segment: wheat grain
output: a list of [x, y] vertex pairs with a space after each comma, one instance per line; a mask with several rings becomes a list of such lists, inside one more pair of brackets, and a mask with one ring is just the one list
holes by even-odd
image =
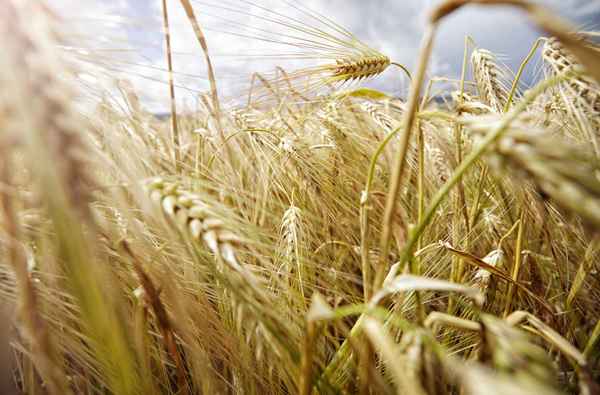
[[198, 195], [182, 189], [177, 183], [165, 181], [159, 177], [146, 182], [145, 186], [152, 200], [160, 206], [162, 212], [184, 231], [186, 235], [195, 241], [203, 241], [204, 245], [216, 256], [217, 260], [225, 263], [230, 270], [219, 269], [215, 274], [219, 283], [224, 287], [224, 292], [234, 314], [236, 326], [248, 330], [248, 326], [241, 323], [252, 322], [251, 329], [255, 332], [246, 334], [255, 339], [255, 359], [261, 361], [265, 352], [265, 343], [276, 349], [267, 351], [279, 358], [284, 358], [285, 353], [295, 353], [295, 347], [284, 336], [289, 330], [277, 314], [269, 309], [272, 304], [270, 297], [262, 288], [258, 279], [247, 267], [241, 265], [236, 256], [236, 248], [241, 245], [241, 240], [232, 232], [226, 229], [225, 225], [216, 215], [213, 209]]
[[456, 103], [455, 108], [456, 113], [463, 113], [475, 115], [480, 115], [492, 112], [495, 110], [488, 105], [476, 100], [470, 95], [466, 93], [461, 93], [457, 91], [453, 91], [452, 96], [453, 102]]
[[[301, 253], [303, 233], [301, 210], [292, 204], [284, 213], [280, 229], [281, 235], [281, 239], [280, 243], [283, 251], [284, 267], [295, 262], [298, 279], [298, 286], [304, 299], [305, 297], [305, 282], [306, 273], [303, 264], [303, 258]], [[291, 272], [291, 268], [287, 267], [285, 272]]]
[[448, 156], [440, 147], [443, 147], [444, 142], [439, 135], [435, 135], [432, 133], [424, 133], [424, 150], [427, 157], [427, 162], [433, 164], [427, 170], [433, 174], [433, 179], [434, 179], [440, 182], [446, 182], [450, 175], [450, 170]]

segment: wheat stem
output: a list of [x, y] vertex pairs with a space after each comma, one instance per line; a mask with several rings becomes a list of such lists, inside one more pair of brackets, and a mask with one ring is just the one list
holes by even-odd
[[[457, 194], [454, 200], [454, 211], [462, 213], [465, 224], [465, 230], [469, 235], [469, 225], [468, 212], [464, 190], [464, 186], [462, 180], [458, 180], [457, 187]], [[460, 116], [462, 104], [464, 100], [464, 88], [467, 68], [468, 48], [470, 37], [466, 36], [464, 42], [463, 59], [460, 82], [460, 93], [457, 106], [458, 110], [457, 115]], [[455, 151], [456, 164], [460, 164], [463, 158], [462, 147], [462, 125], [458, 122], [454, 123]], [[453, 264], [451, 274], [451, 281], [456, 282], [461, 282], [462, 276], [464, 269], [464, 264], [461, 257], [453, 257]], [[455, 217], [452, 224], [452, 235], [454, 244], [459, 244], [461, 236], [458, 221]], [[454, 295], [450, 295], [448, 306], [448, 313], [454, 310], [455, 299]], [[466, 244], [464, 247], [467, 248]]]
[[299, 381], [300, 395], [311, 395], [313, 385], [312, 382], [312, 371], [313, 355], [315, 350], [316, 324], [313, 320], [307, 320], [307, 325], [301, 362], [300, 377]]
[[[512, 273], [512, 281], [517, 282], [521, 267], [522, 256], [523, 240], [524, 223], [525, 211], [522, 211], [519, 221], [516, 243], [515, 244], [514, 261]], [[514, 292], [514, 288], [512, 283], [510, 282], [504, 310], [504, 317], [508, 316], [511, 305]]]
[[165, 37], [166, 53], [168, 72], [168, 79], [170, 100], [171, 118], [171, 126], [172, 140], [174, 152], [174, 159], [176, 168], [179, 168], [181, 159], [180, 146], [180, 141], [177, 118], [176, 101], [173, 74], [173, 68], [169, 19], [166, 0], [162, 0], [163, 20], [164, 35]]
[[403, 65], [397, 62], [391, 62], [390, 65], [392, 65], [396, 66], [402, 70], [406, 75], [407, 76], [409, 81], [412, 81], [412, 77], [410, 71]]
[[144, 269], [128, 243], [122, 239], [121, 244], [124, 250], [130, 258], [139, 281], [144, 290], [145, 297], [147, 298], [148, 302], [154, 313], [163, 338], [165, 349], [175, 365], [178, 386], [183, 394], [189, 394], [190, 390], [187, 381], [183, 359], [177, 350], [177, 345], [175, 339], [175, 332], [171, 323], [171, 320], [165, 307], [160, 298], [160, 292]]
[[596, 347], [600, 339], [600, 320], [597, 320], [596, 324], [588, 340], [584, 349], [583, 354], [585, 357], [589, 357]]
[[406, 163], [406, 157], [411, 136], [416, 116], [422, 83], [424, 79], [427, 66], [431, 53], [436, 30], [436, 25], [428, 25], [422, 41], [420, 53], [415, 78], [411, 86], [411, 91], [406, 112], [404, 116], [402, 125], [399, 129], [403, 130], [404, 134], [402, 135], [401, 144], [394, 164], [390, 187], [388, 192], [382, 227], [382, 232], [380, 244], [380, 256], [375, 276], [373, 288], [375, 293], [381, 287], [386, 269], [391, 240], [393, 220], [396, 213], [396, 206], [400, 190], [402, 177]]
[[[208, 70], [208, 74], [211, 90], [211, 95], [215, 120], [220, 138], [223, 144], [225, 145], [225, 133], [222, 125], [220, 104], [215, 76], [211, 60], [209, 55], [208, 46], [204, 35], [196, 17], [192, 6], [189, 0], [180, 0], [181, 3], [191, 24], [197, 39], [203, 51]], [[225, 151], [227, 162], [231, 165], [233, 165], [233, 158], [229, 146], [225, 146]]]
[[515, 94], [517, 90], [520, 79], [523, 73], [525, 68], [530, 61], [533, 57], [543, 39], [542, 38], [538, 38], [530, 50], [528, 54], [525, 58], [520, 65], [516, 75], [513, 81], [503, 112], [508, 112], [513, 101]]

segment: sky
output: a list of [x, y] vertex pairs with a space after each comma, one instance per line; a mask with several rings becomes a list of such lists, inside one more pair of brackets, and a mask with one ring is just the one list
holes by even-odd
[[[168, 93], [162, 17], [162, 0], [48, 0], [51, 6], [65, 19], [71, 41], [66, 48], [85, 64], [80, 74], [82, 82], [90, 87], [89, 92], [114, 92], [115, 80], [127, 80], [141, 97], [143, 105], [153, 112], [162, 112], [168, 108]], [[286, 23], [323, 28], [319, 21], [282, 0], [192, 0], [195, 11], [205, 31], [216, 72], [218, 85], [224, 97], [234, 96], [254, 72], [269, 73], [278, 65], [289, 71], [320, 61], [283, 58], [291, 49], [276, 42], [300, 34]], [[440, 0], [303, 0], [302, 6], [315, 11], [347, 29], [363, 42], [412, 69], [414, 65], [428, 12]], [[540, 34], [520, 11], [505, 7], [468, 6], [444, 20], [437, 35], [429, 76], [459, 76], [462, 61], [465, 35], [471, 36], [478, 47], [493, 51], [511, 69], [516, 69]], [[198, 94], [208, 89], [205, 63], [200, 47], [178, 0], [168, 0], [177, 99], [180, 107], [193, 108]], [[584, 30], [600, 30], [600, 0], [538, 0], [558, 14]], [[401, 96], [408, 84], [397, 70], [391, 68], [369, 85]], [[539, 70], [534, 63], [525, 79], [531, 81]], [[262, 55], [260, 60], [247, 58], [248, 53]], [[275, 18], [285, 23], [272, 23]], [[268, 41], [256, 39], [260, 35]]]

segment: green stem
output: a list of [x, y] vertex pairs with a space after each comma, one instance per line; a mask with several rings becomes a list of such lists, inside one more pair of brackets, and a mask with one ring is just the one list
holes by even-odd
[[590, 357], [592, 352], [596, 346], [596, 345], [600, 339], [600, 320], [598, 320], [593, 331], [592, 332], [584, 349], [583, 353], [586, 358]]
[[411, 74], [407, 68], [403, 65], [399, 63], [395, 62], [391, 62], [390, 64], [398, 67], [402, 70], [403, 70], [407, 77], [408, 77], [409, 81], [412, 81], [412, 77]]
[[[360, 202], [361, 244], [361, 263], [363, 283], [363, 292], [365, 299], [367, 303], [372, 293], [371, 286], [371, 272], [368, 254], [369, 245], [368, 242], [368, 203], [378, 161], [385, 148], [388, 144], [398, 133], [402, 128], [398, 127], [386, 135], [384, 139], [377, 148], [371, 158], [364, 190]], [[428, 111], [417, 114], [418, 119], [432, 119], [439, 118], [453, 121], [455, 118], [445, 113], [433, 111]]]
[[[466, 234], [469, 235], [469, 220], [463, 183], [460, 179], [458, 182], [458, 193], [454, 202], [454, 211], [457, 213], [462, 213], [465, 224]], [[460, 94], [458, 98], [457, 115], [460, 116], [464, 100], [464, 89], [467, 67], [467, 62], [469, 47], [469, 37], [465, 37], [462, 68], [461, 70], [460, 89]], [[456, 163], [461, 163], [463, 155], [462, 148], [462, 126], [459, 122], [455, 122], [454, 126], [455, 148], [455, 155]], [[451, 281], [456, 282], [461, 282], [462, 274], [464, 270], [464, 263], [460, 257], [453, 257], [453, 261], [451, 277]], [[459, 221], [455, 216], [453, 219], [452, 235], [454, 244], [459, 245], [461, 235]], [[448, 308], [448, 313], [452, 313], [455, 305], [455, 298], [452, 294], [449, 299]]]
[[526, 57], [521, 64], [516, 75], [514, 80], [506, 103], [504, 109], [505, 114], [509, 110], [511, 105], [518, 86], [519, 81], [526, 66], [529, 63], [543, 39], [544, 38], [538, 38], [535, 42], [530, 51]]
[[[514, 282], [518, 281], [518, 277], [519, 275], [522, 258], [522, 248], [523, 238], [524, 220], [525, 212], [522, 210], [521, 214], [518, 227], [516, 244], [515, 245], [515, 253], [513, 269], [512, 274], [512, 278]], [[510, 282], [503, 316], [507, 318], [512, 302], [512, 298], [514, 294], [514, 286]]]
[[480, 208], [481, 198], [485, 184], [485, 179], [487, 175], [487, 166], [484, 164], [482, 167], [478, 180], [477, 185], [477, 189], [474, 200], [473, 204], [471, 207], [471, 212], [469, 216], [470, 229], [472, 229], [475, 225], [479, 216]]

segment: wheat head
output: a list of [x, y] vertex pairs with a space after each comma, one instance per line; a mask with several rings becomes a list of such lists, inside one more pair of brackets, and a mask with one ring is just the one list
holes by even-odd
[[473, 72], [481, 100], [483, 101], [497, 112], [502, 112], [504, 106], [508, 97], [508, 91], [503, 81], [504, 71], [498, 66], [496, 56], [491, 52], [484, 49], [476, 49], [472, 54], [471, 59], [473, 66]]
[[224, 223], [214, 215], [213, 210], [197, 195], [184, 190], [176, 183], [170, 183], [160, 178], [156, 178], [148, 182], [146, 186], [152, 200], [159, 204], [165, 214], [175, 220], [175, 223], [185, 229], [194, 240], [202, 240], [209, 249], [213, 253], [236, 270], [241, 269], [235, 253], [235, 246], [240, 243], [240, 239], [224, 227]]
[[359, 56], [344, 58], [336, 60], [336, 64], [333, 68], [331, 76], [335, 81], [344, 82], [355, 80], [359, 80], [376, 76], [384, 72], [391, 63], [389, 58], [381, 54], [376, 55]]
[[[550, 38], [545, 41], [542, 53], [543, 58], [550, 67], [554, 75], [576, 70], [583, 70], [582, 66], [578, 63], [576, 58], [555, 38]], [[587, 76], [583, 75], [570, 80], [567, 85], [568, 89], [575, 100], [585, 106], [583, 107], [595, 114], [600, 113], [600, 88], [594, 80]]]

